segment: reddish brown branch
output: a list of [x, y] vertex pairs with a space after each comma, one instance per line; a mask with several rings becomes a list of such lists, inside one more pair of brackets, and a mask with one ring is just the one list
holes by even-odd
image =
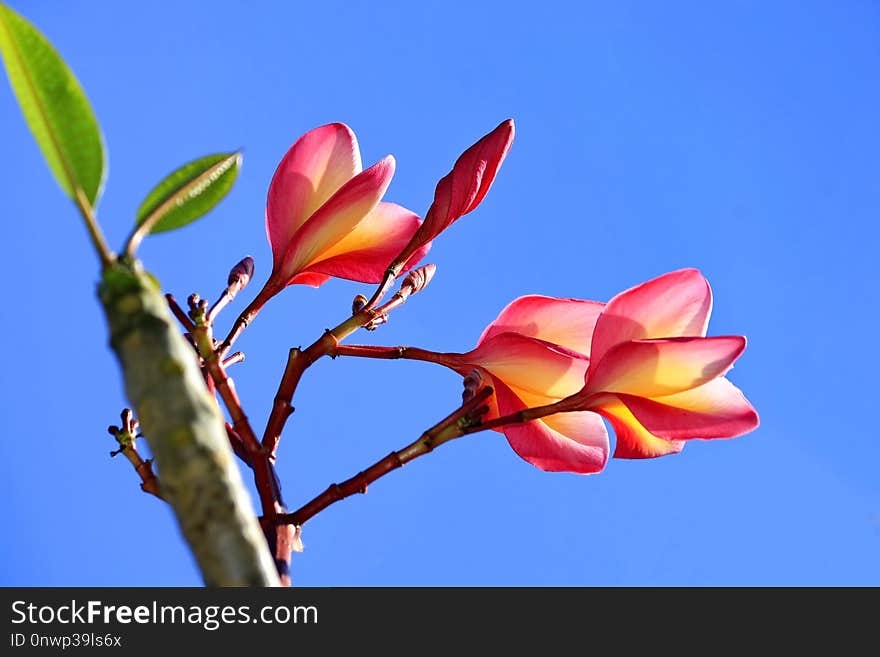
[[230, 423], [226, 422], [226, 430], [228, 439], [233, 452], [247, 465], [252, 468], [253, 468], [252, 456], [245, 446], [243, 442]]
[[[220, 355], [214, 348], [214, 342], [204, 314], [199, 314], [193, 334], [206, 368], [232, 420], [232, 433], [238, 437], [249, 456], [263, 516], [267, 518], [273, 518], [286, 512], [276, 472], [267, 452], [260, 444], [244, 412], [233, 382], [226, 372], [220, 360]], [[292, 534], [288, 531], [264, 526], [264, 532], [274, 557], [282, 584], [290, 585], [290, 554], [293, 543]]]
[[139, 464], [135, 465], [135, 470], [141, 478], [142, 482], [140, 486], [144, 492], [151, 494], [164, 501], [164, 498], [159, 489], [159, 482], [152, 469], [152, 460], [142, 460]]
[[243, 362], [245, 359], [245, 355], [242, 351], [237, 351], [227, 358], [222, 362], [224, 368], [228, 368], [232, 365]]
[[465, 434], [465, 427], [478, 420], [489, 408], [483, 404], [493, 393], [492, 387], [484, 387], [458, 409], [422, 434], [417, 440], [401, 450], [395, 451], [354, 476], [338, 484], [332, 484], [322, 493], [292, 513], [277, 516], [276, 522], [297, 526], [301, 525], [334, 503], [358, 493], [365, 493], [370, 484], [414, 459], [431, 452], [440, 445]]
[[164, 295], [171, 311], [187, 332], [192, 333], [194, 327], [193, 323], [177, 302], [173, 295], [171, 293]]
[[321, 494], [292, 513], [276, 517], [278, 522], [297, 526], [301, 525], [334, 503], [357, 493], [366, 493], [368, 485], [403, 465], [398, 452], [393, 452], [387, 456], [353, 477], [339, 484], [332, 484]]
[[423, 289], [434, 275], [434, 265], [426, 265], [411, 272], [389, 302], [374, 311], [370, 304], [378, 301], [384, 295], [387, 288], [393, 284], [396, 273], [390, 270], [373, 299], [353, 315], [334, 328], [326, 331], [323, 335], [305, 350], [291, 349], [288, 360], [275, 397], [272, 410], [262, 438], [262, 445], [269, 453], [271, 459], [275, 458], [281, 434], [288, 418], [293, 412], [292, 400], [296, 389], [305, 370], [321, 357], [328, 355], [335, 356], [340, 342], [358, 329], [364, 327], [371, 328], [395, 308], [401, 305], [413, 294]]
[[343, 345], [339, 344], [329, 355], [333, 357], [340, 356], [349, 356], [379, 359], [403, 359], [423, 361], [447, 365], [451, 364], [451, 357], [458, 354], [440, 353], [414, 347], [404, 346], [396, 346], [390, 347], [366, 345]]
[[[334, 350], [338, 344], [338, 339], [334, 333], [339, 327], [333, 331], [327, 331], [316, 341], [305, 350], [295, 348], [290, 350], [288, 360], [273, 402], [273, 407], [263, 435], [262, 445], [273, 460], [275, 457], [281, 433], [288, 418], [293, 412], [292, 399], [301, 378], [306, 369], [318, 359]], [[372, 319], [371, 315], [364, 314], [363, 324], [367, 323]], [[355, 318], [361, 318], [359, 313]]]
[[118, 450], [111, 452], [111, 457], [122, 453], [131, 464], [141, 480], [141, 490], [163, 500], [164, 498], [160, 491], [158, 479], [152, 469], [152, 461], [143, 459], [137, 450], [136, 445], [138, 423], [130, 409], [126, 408], [121, 412], [122, 427], [112, 426], [108, 428], [109, 433], [116, 439], [120, 446]]
[[383, 279], [372, 296], [364, 306], [363, 310], [369, 311], [375, 308], [388, 291], [393, 285], [402, 268], [402, 265], [393, 265], [384, 272]]

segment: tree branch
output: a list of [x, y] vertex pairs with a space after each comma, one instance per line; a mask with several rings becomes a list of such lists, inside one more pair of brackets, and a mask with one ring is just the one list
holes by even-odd
[[339, 484], [332, 484], [322, 493], [292, 513], [276, 516], [276, 522], [280, 524], [301, 525], [334, 503], [358, 493], [366, 493], [368, 485], [411, 461], [432, 451], [440, 445], [465, 434], [465, 427], [478, 420], [489, 408], [483, 404], [493, 393], [493, 389], [487, 386], [478, 391], [472, 398], [443, 420], [424, 432], [417, 440], [400, 450], [393, 452], [358, 474]]

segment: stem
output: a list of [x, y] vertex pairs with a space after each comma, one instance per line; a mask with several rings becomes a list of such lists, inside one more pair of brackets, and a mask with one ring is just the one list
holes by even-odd
[[274, 515], [283, 504], [280, 493], [277, 477], [244, 412], [233, 382], [220, 364], [216, 355], [209, 355], [205, 360], [206, 366], [216, 387], [218, 393], [226, 406], [232, 420], [232, 430], [238, 437], [251, 456], [255, 479], [260, 499], [263, 515]]
[[[455, 366], [454, 358], [460, 354], [448, 353], [440, 353], [412, 347], [402, 346], [389, 347], [362, 345], [337, 345], [330, 355], [334, 357], [339, 356], [349, 356], [379, 359], [408, 359], [435, 363], [451, 367]], [[552, 414], [585, 410], [585, 400], [577, 394], [554, 403], [538, 407], [530, 408], [488, 421], [464, 430], [465, 434], [496, 428], [507, 425], [529, 422]]]
[[333, 329], [327, 331], [304, 351], [296, 348], [290, 350], [289, 357], [275, 396], [272, 410], [263, 435], [262, 446], [274, 460], [282, 430], [293, 410], [292, 401], [294, 393], [305, 370], [321, 357], [335, 353], [340, 341], [363, 326], [370, 323], [376, 316], [374, 311], [362, 310], [341, 323]]
[[165, 297], [170, 309], [178, 321], [179, 321], [186, 331], [192, 333], [194, 326], [191, 320], [179, 305], [175, 298], [171, 293], [166, 293]]
[[116, 256], [109, 247], [97, 221], [91, 204], [82, 189], [77, 186], [74, 198], [77, 207], [86, 224], [91, 241], [101, 260], [102, 269], [109, 267], [115, 261]]
[[[111, 427], [111, 431], [120, 445], [120, 449], [111, 453], [111, 457], [121, 453], [126, 457], [141, 480], [140, 490], [155, 496], [161, 500], [165, 500], [159, 489], [159, 483], [152, 469], [152, 461], [143, 459], [140, 455], [135, 444], [136, 438], [135, 432], [137, 425], [129, 423], [128, 427], [124, 426], [122, 430], [112, 431], [119, 427]], [[123, 413], [123, 420], [127, 412], [130, 419], [131, 411], [127, 409]]]
[[467, 427], [463, 430], [465, 434], [502, 427], [507, 425], [525, 423], [558, 413], [582, 411], [584, 406], [577, 396], [575, 395], [556, 402], [538, 407], [524, 409], [471, 427]]
[[213, 324], [213, 321], [222, 309], [235, 298], [236, 294], [231, 288], [227, 287], [214, 303], [208, 312], [207, 316], [209, 324]]
[[367, 302], [362, 311], [370, 311], [378, 304], [392, 286], [393, 286], [397, 276], [402, 268], [402, 265], [396, 266], [392, 265], [385, 272], [381, 283], [372, 296]]
[[208, 324], [213, 325], [215, 318], [226, 305], [235, 299], [237, 295], [250, 280], [250, 274], [248, 271], [253, 272], [253, 259], [249, 256], [235, 266], [230, 275], [230, 282], [207, 313], [207, 320]]
[[[264, 295], [265, 287], [239, 316], [236, 320], [226, 337], [217, 350], [220, 357], [224, 357], [228, 351], [237, 339], [258, 314], [265, 302], [272, 295]], [[217, 311], [212, 310], [215, 316]]]
[[452, 366], [454, 357], [459, 355], [452, 353], [441, 353], [408, 346], [399, 346], [389, 347], [365, 345], [337, 345], [329, 355], [334, 358], [338, 356], [348, 356], [378, 359], [405, 359], [436, 363], [447, 366]]
[[230, 445], [234, 453], [246, 464], [251, 468], [253, 468], [253, 460], [250, 453], [245, 447], [243, 442], [239, 435], [235, 431], [230, 423], [226, 422], [226, 430]]
[[440, 422], [423, 433], [417, 440], [400, 450], [393, 452], [358, 474], [339, 484], [332, 484], [322, 493], [294, 512], [277, 516], [276, 523], [299, 526], [333, 504], [357, 493], [366, 493], [368, 485], [416, 458], [429, 453], [442, 444], [466, 434], [463, 426], [472, 414], [481, 414], [487, 412], [487, 408], [481, 404], [493, 394], [492, 387], [484, 387], [470, 400]]
[[[270, 458], [274, 459], [283, 429], [289, 416], [293, 413], [292, 399], [299, 382], [305, 370], [321, 357], [328, 355], [334, 358], [341, 353], [340, 342], [358, 329], [364, 327], [369, 328], [371, 324], [405, 302], [414, 293], [421, 290], [433, 274], [432, 270], [417, 283], [407, 278], [391, 300], [379, 308], [372, 309], [369, 302], [359, 311], [332, 329], [327, 331], [316, 341], [304, 350], [292, 348], [274, 400], [273, 407], [263, 435], [262, 446], [270, 452]], [[371, 353], [383, 353], [389, 349], [388, 355], [374, 356], [380, 358], [410, 358], [439, 363], [453, 367], [452, 354], [438, 354], [424, 350], [406, 347], [391, 348], [364, 348]], [[374, 297], [374, 303], [384, 295], [384, 290], [393, 283], [396, 270], [389, 269], [383, 282]], [[396, 355], [390, 354], [396, 349]]]
[[222, 362], [224, 369], [230, 366], [245, 361], [245, 355], [242, 351], [237, 351], [227, 358]]
[[[270, 519], [286, 512], [281, 494], [280, 485], [268, 451], [261, 446], [244, 412], [233, 382], [226, 372], [221, 362], [219, 352], [214, 350], [210, 327], [203, 320], [196, 323], [194, 338], [212, 380], [232, 419], [231, 433], [238, 437], [250, 456], [250, 465], [253, 471], [263, 516]], [[272, 551], [276, 566], [282, 584], [290, 586], [290, 558], [293, 537], [290, 532], [280, 531], [273, 526], [264, 527], [264, 533]]]

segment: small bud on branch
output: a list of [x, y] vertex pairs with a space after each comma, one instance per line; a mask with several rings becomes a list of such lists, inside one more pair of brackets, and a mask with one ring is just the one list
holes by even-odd
[[230, 272], [228, 277], [227, 284], [229, 288], [235, 288], [236, 292], [247, 286], [253, 276], [254, 270], [254, 259], [250, 256], [246, 256], [233, 267]]
[[409, 294], [414, 294], [424, 289], [431, 281], [436, 272], [436, 264], [428, 264], [419, 267], [411, 271], [404, 280], [401, 288], [401, 292], [405, 289], [409, 289]]
[[134, 418], [132, 410], [127, 408], [121, 412], [122, 428], [112, 425], [108, 427], [108, 432], [115, 438], [119, 445], [119, 449], [110, 452], [111, 457], [122, 454], [129, 460], [141, 480], [141, 489], [145, 492], [152, 494], [160, 499], [164, 499], [159, 489], [159, 483], [152, 469], [152, 461], [143, 459], [138, 452], [135, 444], [136, 440], [140, 436], [136, 433], [139, 426], [138, 421]]
[[474, 369], [465, 376], [463, 380], [464, 389], [462, 395], [463, 402], [467, 402], [474, 398], [475, 393], [484, 385], [482, 373], [478, 370]]
[[222, 309], [235, 298], [238, 293], [248, 285], [254, 274], [254, 260], [251, 256], [247, 256], [241, 260], [231, 269], [227, 279], [227, 287], [220, 295], [215, 303], [207, 313], [207, 321], [211, 324]]
[[352, 315], [355, 315], [361, 311], [365, 306], [367, 302], [367, 298], [364, 294], [359, 294], [354, 297], [352, 304]]

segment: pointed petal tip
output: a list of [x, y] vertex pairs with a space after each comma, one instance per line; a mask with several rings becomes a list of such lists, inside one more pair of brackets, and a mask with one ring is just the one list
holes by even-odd
[[388, 154], [381, 160], [380, 160], [378, 164], [382, 164], [385, 167], [390, 168], [392, 172], [396, 169], [396, 158], [392, 154]]
[[498, 143], [501, 147], [501, 151], [500, 158], [503, 160], [513, 141], [515, 134], [515, 124], [513, 119], [507, 119], [499, 124], [487, 137], [498, 138]]
[[396, 160], [393, 155], [389, 154], [384, 157], [371, 166], [366, 169], [358, 175], [366, 179], [373, 178], [390, 182], [396, 170]]

